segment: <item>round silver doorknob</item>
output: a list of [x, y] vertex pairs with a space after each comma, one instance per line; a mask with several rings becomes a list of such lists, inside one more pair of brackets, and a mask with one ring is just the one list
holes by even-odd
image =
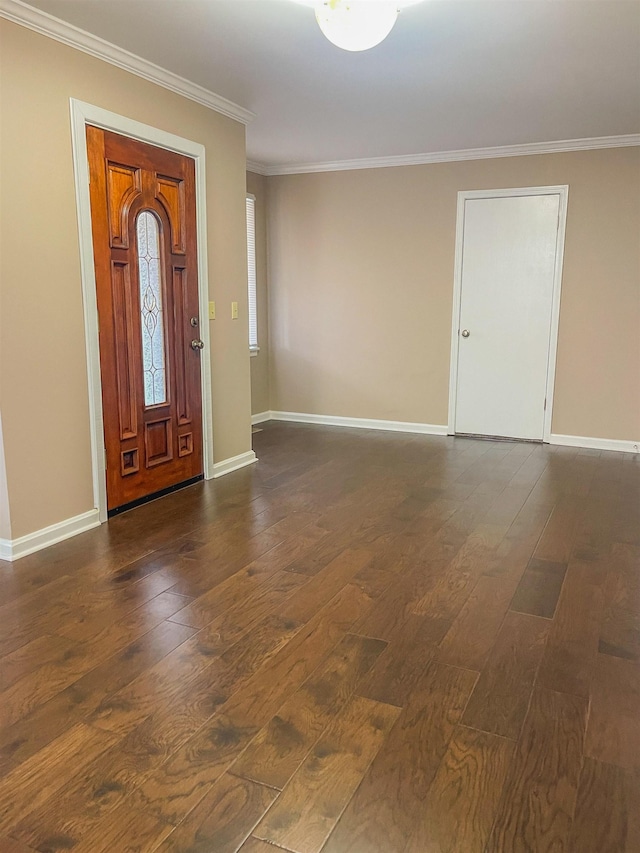
[[461, 332], [462, 337], [467, 338], [471, 335], [470, 334], [469, 330], [465, 329]]
[[197, 350], [202, 350], [204, 346], [204, 342], [200, 339], [195, 339], [191, 341], [191, 347], [194, 351]]

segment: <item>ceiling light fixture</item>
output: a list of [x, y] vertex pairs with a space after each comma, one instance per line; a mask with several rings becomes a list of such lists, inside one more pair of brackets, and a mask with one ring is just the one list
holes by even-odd
[[338, 47], [348, 51], [363, 51], [375, 46], [385, 39], [392, 29], [401, 10], [406, 7], [416, 5], [424, 0], [294, 0], [296, 3], [314, 8], [319, 27], [328, 40]]
[[316, 20], [326, 38], [340, 48], [350, 51], [361, 51], [369, 49], [382, 42], [393, 28], [398, 16], [398, 3], [394, 0], [323, 0], [316, 3]]

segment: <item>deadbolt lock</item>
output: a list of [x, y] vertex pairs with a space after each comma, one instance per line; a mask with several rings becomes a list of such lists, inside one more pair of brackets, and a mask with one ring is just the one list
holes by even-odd
[[191, 317], [190, 321], [190, 325], [193, 327], [197, 327], [198, 325], [198, 318], [194, 316], [195, 317]]

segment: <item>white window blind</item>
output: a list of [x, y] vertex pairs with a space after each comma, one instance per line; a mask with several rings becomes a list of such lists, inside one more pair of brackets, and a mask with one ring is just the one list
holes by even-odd
[[249, 329], [249, 347], [251, 351], [257, 352], [259, 348], [258, 343], [257, 314], [256, 271], [256, 250], [255, 227], [255, 197], [247, 194], [246, 201], [247, 243], [248, 275], [248, 307]]

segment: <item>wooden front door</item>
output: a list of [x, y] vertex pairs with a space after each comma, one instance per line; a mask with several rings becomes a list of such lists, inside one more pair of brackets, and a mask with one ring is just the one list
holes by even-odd
[[93, 239], [99, 322], [108, 511], [113, 512], [132, 503], [202, 476], [203, 469], [199, 315], [196, 247], [195, 168], [193, 159], [90, 126], [87, 130]]

